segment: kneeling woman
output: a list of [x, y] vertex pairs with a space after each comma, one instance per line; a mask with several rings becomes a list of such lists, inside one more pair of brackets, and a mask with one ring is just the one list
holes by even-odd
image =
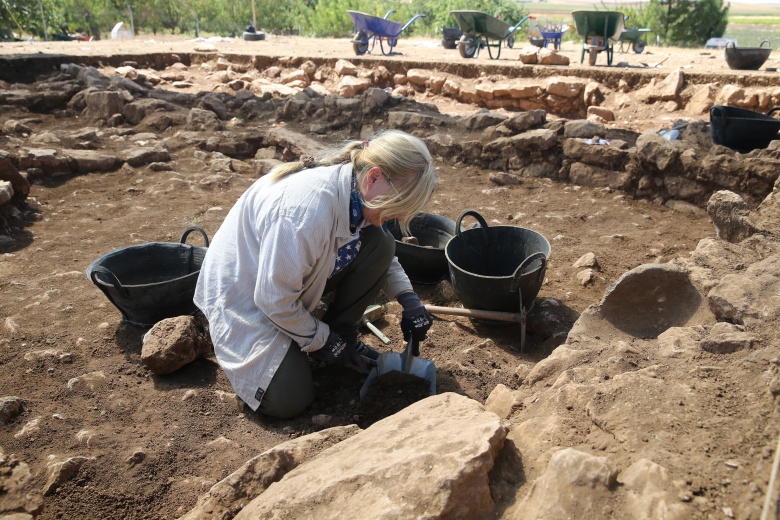
[[[300, 161], [282, 164], [254, 183], [238, 200], [213, 238], [202, 265], [194, 300], [207, 318], [216, 356], [238, 396], [253, 409], [270, 416], [288, 418], [300, 414], [314, 399], [314, 387], [307, 354], [327, 364], [345, 366], [363, 372], [376, 363], [379, 354], [358, 339], [358, 326], [363, 313], [381, 290], [403, 306], [401, 325], [405, 340], [412, 336], [423, 341], [432, 321], [395, 256], [395, 240], [384, 228], [384, 223], [396, 217], [406, 230], [410, 219], [426, 205], [436, 184], [431, 155], [422, 140], [400, 131], [384, 131], [368, 141], [352, 141], [317, 158], [303, 156]], [[325, 294], [333, 292], [333, 301], [320, 321], [311, 314]]]

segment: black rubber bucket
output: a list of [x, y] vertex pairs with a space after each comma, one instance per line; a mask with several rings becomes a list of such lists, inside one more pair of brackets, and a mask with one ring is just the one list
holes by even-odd
[[[127, 247], [105, 254], [91, 263], [86, 272], [87, 277], [98, 287], [121, 313], [126, 323], [140, 327], [150, 327], [162, 319], [194, 313], [197, 309], [193, 301], [194, 292], [201, 266], [209, 244], [207, 235], [201, 228], [192, 227], [185, 230], [179, 243], [156, 242]], [[194, 246], [184, 243], [191, 231], [198, 231], [203, 237], [206, 246]]]
[[773, 108], [765, 114], [737, 107], [716, 105], [710, 109], [710, 130], [713, 144], [722, 145], [740, 152], [748, 152], [755, 149], [765, 149], [772, 140], [778, 139], [778, 131], [780, 131], [780, 119], [771, 117], [772, 113], [780, 110], [780, 106]]
[[736, 70], [759, 70], [769, 57], [772, 50], [768, 41], [763, 41], [759, 47], [747, 48], [737, 48], [733, 42], [728, 43], [725, 50], [725, 58], [729, 68]]
[[[527, 311], [531, 309], [543, 282], [551, 249], [548, 240], [540, 234], [528, 229], [512, 226], [498, 226], [488, 227], [482, 216], [474, 210], [465, 210], [455, 222], [456, 234], [446, 245], [445, 252], [448, 262], [451, 281], [458, 296], [465, 308], [520, 313], [521, 307]], [[475, 217], [481, 226], [462, 231], [461, 220], [468, 215]]]
[[449, 273], [447, 260], [444, 250], [447, 243], [455, 234], [455, 224], [452, 220], [435, 214], [421, 213], [414, 217], [409, 224], [411, 235], [417, 239], [419, 245], [408, 243], [402, 241], [403, 236], [399, 225], [396, 220], [389, 221], [387, 225], [390, 232], [396, 239], [396, 255], [401, 265], [412, 282], [424, 284], [435, 284], [447, 277]]

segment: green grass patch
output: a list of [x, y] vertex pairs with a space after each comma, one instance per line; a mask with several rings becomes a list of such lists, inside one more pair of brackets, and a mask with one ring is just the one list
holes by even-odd
[[780, 18], [776, 17], [764, 17], [742, 16], [729, 16], [729, 24], [740, 25], [751, 25], [772, 26], [776, 26], [780, 25]]
[[776, 49], [780, 47], [780, 33], [774, 25], [751, 25], [735, 24], [729, 23], [724, 35], [725, 37], [737, 40], [737, 47], [759, 47], [763, 41], [768, 41], [771, 48]]

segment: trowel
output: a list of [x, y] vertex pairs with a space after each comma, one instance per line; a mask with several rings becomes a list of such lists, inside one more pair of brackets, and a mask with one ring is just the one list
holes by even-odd
[[360, 390], [360, 399], [362, 400], [367, 396], [371, 389], [376, 383], [378, 379], [394, 371], [405, 373], [424, 379], [428, 386], [428, 395], [436, 395], [436, 368], [433, 362], [429, 360], [414, 356], [413, 353], [417, 348], [418, 343], [414, 338], [410, 338], [404, 351], [400, 354], [396, 352], [381, 353], [377, 361], [377, 366], [372, 368], [366, 380]]
[[385, 335], [375, 326], [370, 322], [381, 318], [386, 311], [387, 306], [383, 304], [384, 305], [371, 305], [367, 307], [361, 319], [361, 324], [365, 326], [385, 344], [390, 344], [390, 339]]

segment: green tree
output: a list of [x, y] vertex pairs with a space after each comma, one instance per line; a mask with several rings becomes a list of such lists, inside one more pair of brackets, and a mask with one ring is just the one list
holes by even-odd
[[371, 5], [367, 2], [363, 2], [360, 0], [319, 0], [308, 12], [307, 20], [309, 29], [315, 36], [330, 36], [334, 37], [347, 35], [353, 33], [354, 25], [346, 10], [355, 10], [374, 15], [383, 16], [385, 13], [379, 14], [375, 4]]
[[[0, 39], [11, 39], [15, 37], [22, 38], [31, 34], [42, 39], [45, 34], [51, 39], [51, 35], [60, 31], [59, 27], [64, 23], [61, 9], [59, 9], [54, 0], [44, 0], [39, 4], [38, 0], [0, 0]], [[43, 10], [43, 20], [41, 16], [41, 6]], [[44, 19], [46, 28], [44, 32]]]
[[65, 22], [71, 32], [84, 31], [95, 39], [101, 39], [102, 34], [108, 34], [117, 22], [123, 22], [128, 31], [131, 27], [131, 20], [125, 3], [117, 1], [95, 0], [60, 0], [59, 7]]
[[644, 20], [649, 28], [667, 44], [683, 46], [703, 45], [709, 38], [722, 36], [725, 32], [728, 22], [728, 15], [729, 7], [723, 5], [723, 0], [651, 0], [644, 12]]
[[309, 8], [304, 0], [256, 0], [257, 28], [274, 33], [290, 33], [297, 32], [298, 28], [305, 25]]

